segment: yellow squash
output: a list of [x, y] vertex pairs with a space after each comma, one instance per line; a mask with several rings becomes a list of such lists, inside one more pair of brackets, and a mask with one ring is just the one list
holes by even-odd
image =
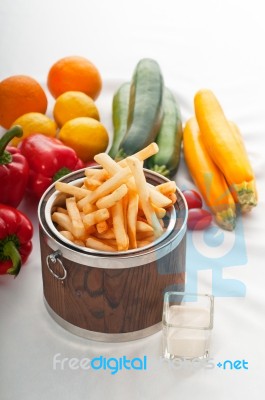
[[[240, 147], [241, 151], [246, 151], [245, 145], [240, 131], [238, 127], [234, 122], [230, 121], [229, 122], [230, 127], [238, 142], [238, 144]], [[244, 213], [250, 211], [252, 208], [252, 206], [246, 203], [245, 204], [241, 204], [241, 211]], [[239, 202], [237, 194], [234, 189], [233, 191], [232, 189], [232, 194], [236, 203], [238, 203]], [[257, 202], [258, 197], [255, 180], [254, 179], [253, 189], [255, 194], [256, 200]], [[254, 177], [254, 172], [252, 172], [253, 174]], [[250, 167], [251, 169], [251, 164]]]
[[239, 203], [244, 211], [250, 211], [257, 203], [257, 196], [255, 178], [240, 134], [235, 132], [227, 120], [221, 107], [215, 95], [209, 90], [204, 89], [198, 92], [195, 96], [194, 102], [195, 108], [195, 112], [200, 131], [205, 145], [212, 159], [224, 175], [229, 185], [231, 191], [235, 191]]
[[235, 208], [235, 203], [232, 195], [229, 190], [227, 183], [222, 173], [214, 163], [209, 155], [203, 142], [199, 127], [195, 118], [194, 117], [188, 120], [184, 129], [183, 139], [185, 160], [191, 175], [196, 185], [200, 191], [206, 203], [215, 215], [216, 222], [223, 228], [227, 230], [233, 230], [235, 226], [236, 215]]

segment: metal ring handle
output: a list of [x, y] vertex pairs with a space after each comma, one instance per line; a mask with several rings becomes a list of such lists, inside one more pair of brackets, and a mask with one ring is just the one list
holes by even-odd
[[[58, 250], [53, 253], [47, 256], [46, 259], [46, 263], [49, 270], [53, 276], [57, 279], [62, 281], [63, 280], [67, 277], [67, 271], [64, 266], [61, 260], [60, 261], [60, 257], [62, 254], [60, 250]], [[60, 276], [53, 271], [50, 265], [50, 261], [53, 265], [56, 264], [58, 262], [63, 271], [63, 276]]]

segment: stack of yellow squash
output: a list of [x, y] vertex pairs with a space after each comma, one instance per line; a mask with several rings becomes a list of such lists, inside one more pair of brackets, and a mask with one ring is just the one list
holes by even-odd
[[189, 119], [185, 125], [183, 138], [185, 159], [193, 180], [200, 191], [206, 203], [215, 215], [216, 221], [222, 228], [229, 230], [234, 230], [236, 219], [236, 203], [238, 203], [242, 212], [247, 212], [257, 205], [257, 195], [255, 177], [249, 161], [242, 137], [238, 128], [234, 123], [228, 121], [217, 99], [212, 91], [204, 89], [199, 91], [195, 96], [194, 100], [195, 112], [196, 117]]

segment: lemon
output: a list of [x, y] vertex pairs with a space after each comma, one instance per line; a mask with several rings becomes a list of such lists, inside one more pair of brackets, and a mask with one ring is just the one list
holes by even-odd
[[100, 122], [95, 119], [87, 117], [80, 117], [71, 120], [65, 123], [61, 129], [59, 133], [59, 139], [66, 145], [74, 149], [79, 157], [85, 162], [92, 161], [95, 155], [99, 153], [104, 152], [107, 148], [109, 140], [108, 133], [106, 129]]
[[66, 122], [72, 119], [80, 117], [89, 117], [98, 120], [100, 119], [98, 110], [93, 100], [89, 96], [84, 93], [77, 91], [68, 91], [59, 96], [56, 101], [54, 107], [53, 111], [53, 115], [55, 120], [59, 126], [63, 126]]
[[56, 136], [57, 127], [56, 123], [45, 115], [40, 113], [35, 112], [31, 112], [23, 115], [16, 119], [12, 125], [12, 126], [16, 125], [20, 125], [23, 130], [23, 134], [22, 138], [14, 138], [11, 142], [11, 146], [17, 146], [21, 140], [31, 135], [36, 133], [40, 133], [47, 136], [54, 137]]

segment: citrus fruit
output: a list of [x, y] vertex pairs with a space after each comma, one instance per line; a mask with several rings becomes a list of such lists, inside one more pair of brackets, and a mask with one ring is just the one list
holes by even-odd
[[99, 115], [98, 110], [93, 100], [89, 96], [82, 92], [76, 91], [70, 91], [64, 93], [58, 97], [55, 103], [53, 111], [53, 115], [56, 122], [59, 126], [63, 125], [68, 121], [75, 118], [80, 117], [88, 117], [93, 118], [99, 120]]
[[94, 100], [98, 97], [102, 87], [102, 82], [100, 74], [97, 68], [87, 59], [79, 56], [70, 56], [58, 60], [51, 68], [48, 74], [47, 84], [50, 91], [54, 98], [56, 98], [63, 93], [69, 91], [80, 91], [85, 93]]
[[17, 146], [20, 141], [25, 138], [31, 135], [36, 133], [40, 133], [47, 136], [54, 137], [56, 136], [56, 132], [57, 128], [56, 123], [45, 115], [44, 114], [32, 112], [33, 113], [28, 113], [23, 115], [14, 121], [12, 125], [20, 125], [23, 130], [23, 134], [22, 138], [14, 138], [11, 142], [11, 146]]
[[71, 120], [65, 123], [61, 129], [59, 133], [59, 139], [66, 145], [74, 149], [79, 157], [84, 162], [92, 161], [95, 155], [105, 151], [108, 145], [109, 139], [107, 131], [105, 127], [98, 121], [92, 118], [86, 117], [80, 117]]
[[29, 76], [20, 75], [16, 75], [7, 78], [0, 82], [0, 125], [7, 129], [10, 128], [11, 124], [20, 116], [29, 112], [36, 112], [45, 113], [47, 108], [47, 98], [42, 88], [38, 82]]

